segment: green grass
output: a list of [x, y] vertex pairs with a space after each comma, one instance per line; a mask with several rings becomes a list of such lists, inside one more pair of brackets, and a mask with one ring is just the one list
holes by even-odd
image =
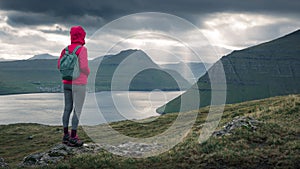
[[[246, 128], [240, 128], [235, 130], [233, 134], [221, 137], [211, 137], [205, 142], [201, 144], [198, 143], [198, 138], [201, 131], [201, 126], [204, 122], [208, 112], [208, 107], [189, 112], [191, 114], [195, 113], [198, 115], [195, 123], [192, 129], [186, 136], [183, 141], [168, 151], [156, 156], [145, 158], [131, 158], [114, 155], [104, 150], [96, 154], [80, 154], [69, 157], [57, 165], [49, 166], [47, 168], [156, 168], [299, 168], [300, 164], [300, 111], [300, 95], [289, 95], [235, 104], [226, 105], [224, 113], [219, 125], [219, 129], [227, 123], [237, 116], [249, 116], [263, 122], [259, 124], [257, 129], [254, 133]], [[1, 146], [0, 157], [3, 157], [10, 166], [14, 167], [21, 162], [24, 156], [31, 153], [44, 151], [60, 141], [62, 133], [60, 126], [47, 126], [35, 124], [15, 124], [0, 126], [1, 142]], [[145, 138], [153, 136], [163, 132], [172, 124], [177, 117], [177, 113], [163, 115], [154, 121], [139, 123], [128, 121], [115, 122], [110, 124], [115, 130], [132, 137]], [[79, 135], [86, 141], [91, 141], [81, 129]], [[27, 139], [30, 135], [34, 136], [32, 140]], [[104, 126], [98, 126], [99, 131]], [[103, 135], [103, 139], [108, 136]]]
[[[0, 157], [5, 158], [5, 161], [13, 166], [17, 166], [21, 162], [25, 156], [33, 153], [45, 151], [61, 141], [62, 135], [62, 127], [56, 126], [49, 126], [36, 124], [19, 123], [21, 124], [0, 125], [0, 146], [1, 144], [0, 153]], [[86, 141], [89, 138], [83, 133], [80, 127], [79, 133]], [[32, 136], [32, 139], [28, 138]]]

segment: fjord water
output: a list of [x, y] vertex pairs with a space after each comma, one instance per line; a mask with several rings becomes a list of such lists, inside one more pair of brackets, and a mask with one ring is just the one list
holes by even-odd
[[[80, 123], [83, 125], [95, 125], [110, 122], [128, 119], [132, 120], [137, 119], [142, 119], [153, 116], [158, 116], [155, 109], [171, 100], [182, 93], [181, 91], [164, 92], [160, 91], [145, 92], [135, 91], [116, 91], [114, 92], [87, 93], [85, 102], [81, 116]], [[50, 125], [61, 125], [61, 118], [64, 104], [63, 93], [39, 93], [37, 94], [4, 95], [0, 97], [0, 124], [23, 123], [36, 123]]]

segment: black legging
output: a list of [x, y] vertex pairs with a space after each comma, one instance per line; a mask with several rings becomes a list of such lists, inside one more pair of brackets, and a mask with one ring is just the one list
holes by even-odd
[[64, 95], [65, 105], [64, 112], [62, 117], [63, 127], [68, 127], [69, 123], [70, 114], [71, 114], [73, 109], [73, 105], [75, 105], [74, 111], [72, 119], [72, 130], [77, 130], [78, 125], [80, 116], [85, 98], [86, 92], [86, 85], [78, 85], [64, 84]]

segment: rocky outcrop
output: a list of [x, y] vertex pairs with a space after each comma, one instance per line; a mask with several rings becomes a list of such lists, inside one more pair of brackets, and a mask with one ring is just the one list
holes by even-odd
[[151, 144], [141, 143], [127, 142], [116, 146], [112, 146], [110, 145], [106, 147], [106, 149], [115, 154], [123, 156], [132, 157], [141, 157], [145, 155], [143, 154], [154, 152], [152, 151], [158, 150], [162, 148], [162, 145], [156, 144], [157, 143]]
[[[64, 144], [58, 144], [54, 146], [49, 150], [45, 152], [31, 154], [25, 157], [22, 163], [21, 162], [21, 166], [45, 166], [51, 164], [55, 164], [64, 159], [65, 157], [75, 155], [87, 153], [90, 154], [95, 154], [99, 152], [104, 149], [105, 149], [114, 154], [130, 157], [140, 157], [147, 153], [151, 153], [151, 152], [159, 149], [163, 147], [162, 146], [158, 144], [136, 143], [131, 142], [127, 142], [122, 144], [116, 145], [103, 145], [92, 143], [85, 144], [81, 147], [70, 147]], [[1, 159], [0, 162], [1, 164]]]
[[0, 157], [0, 168], [8, 168], [8, 165], [3, 158]]
[[261, 122], [250, 117], [241, 117], [237, 116], [230, 122], [225, 125], [221, 130], [213, 132], [213, 134], [212, 135], [217, 137], [227, 135], [229, 135], [233, 133], [235, 129], [239, 128], [244, 127], [251, 131], [255, 131], [257, 128], [258, 124], [262, 123]]
[[70, 147], [64, 144], [58, 144], [54, 146], [49, 150], [47, 152], [43, 152], [39, 153], [31, 154], [25, 157], [21, 165], [22, 166], [31, 166], [40, 165], [44, 166], [45, 165], [54, 164], [60, 161], [66, 157], [66, 156], [71, 155], [87, 153], [96, 153], [100, 151], [102, 147], [96, 144], [91, 143], [89, 144], [84, 144], [84, 146], [80, 147]]

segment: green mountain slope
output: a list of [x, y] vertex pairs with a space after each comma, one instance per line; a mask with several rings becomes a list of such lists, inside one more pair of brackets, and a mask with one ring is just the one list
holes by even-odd
[[[251, 100], [264, 98], [281, 95], [300, 93], [300, 29], [290, 34], [272, 41], [238, 51], [235, 51], [230, 54], [225, 56], [210, 68], [209, 71], [212, 75], [215, 75], [214, 79], [218, 79], [218, 74], [216, 73], [220, 69], [219, 64], [222, 63], [226, 77], [227, 93], [226, 103], [236, 103]], [[183, 95], [176, 98], [158, 109], [157, 112], [164, 113], [176, 112], [180, 110], [181, 97], [183, 97], [189, 101], [195, 100], [196, 99], [190, 96], [198, 92], [200, 93], [200, 107], [209, 105], [211, 101], [211, 84], [208, 72], [199, 79], [197, 83], [190, 89], [186, 91]], [[185, 110], [185, 111], [189, 110], [188, 106]]]

